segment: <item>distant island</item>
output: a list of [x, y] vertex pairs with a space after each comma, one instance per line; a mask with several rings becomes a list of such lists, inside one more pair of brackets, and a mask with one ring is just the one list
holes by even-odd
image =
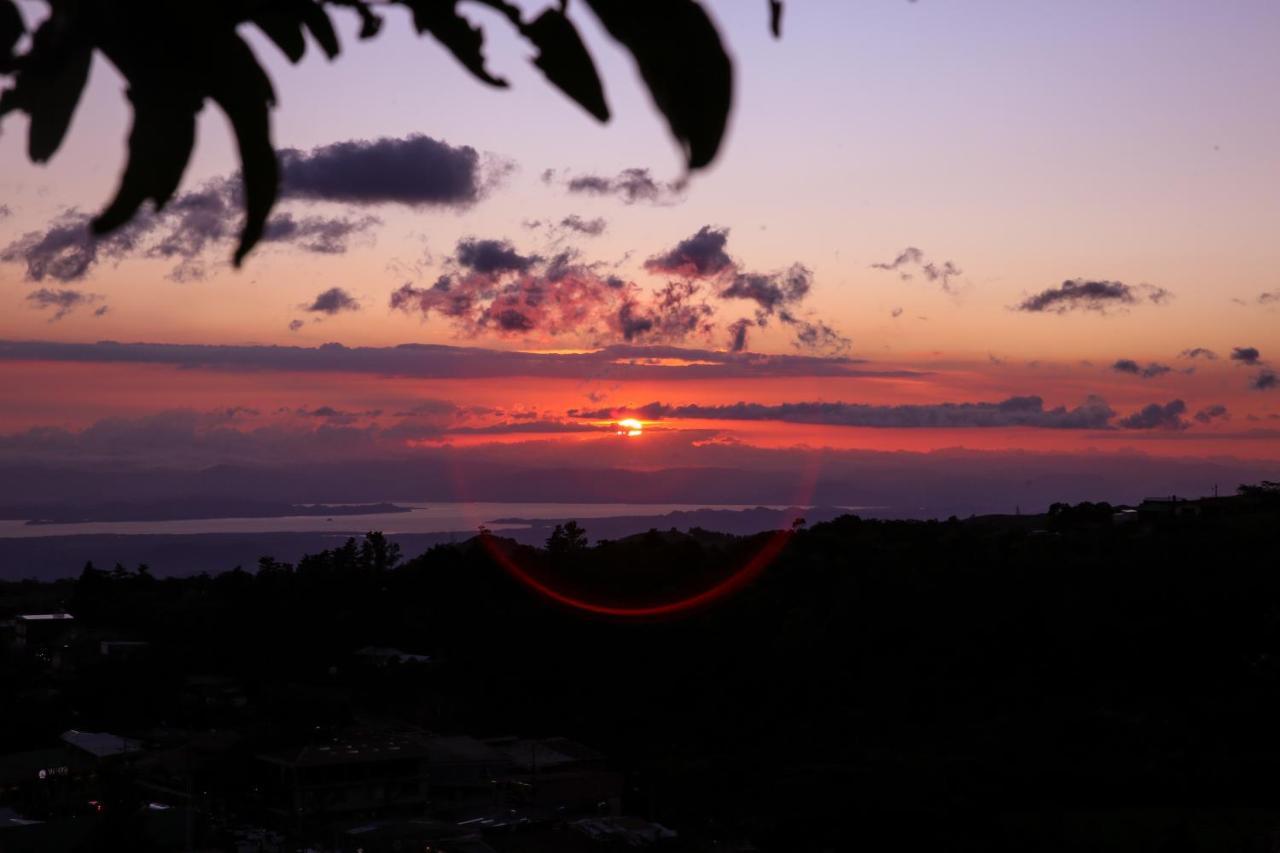
[[281, 502], [214, 498], [147, 502], [143, 503], [119, 502], [72, 505], [22, 505], [0, 507], [0, 518], [23, 519], [26, 525], [56, 525], [99, 522], [173, 521], [212, 518], [267, 518], [305, 516], [347, 516], [410, 512], [411, 508], [387, 502], [352, 504], [300, 504]]
[[[789, 528], [797, 521], [807, 524], [831, 521], [850, 512], [854, 508], [840, 507], [791, 507], [783, 508], [758, 506], [753, 508], [728, 510], [720, 509], [678, 510], [658, 515], [624, 515], [593, 518], [589, 524], [591, 541], [625, 537], [648, 528], [689, 530], [699, 528], [735, 535], [749, 535], [763, 531]], [[544, 541], [556, 524], [569, 520], [568, 516], [561, 518], [532, 518], [516, 516], [494, 518], [491, 523], [506, 525], [527, 525], [529, 529], [524, 535], [508, 530], [504, 534], [530, 543]], [[885, 508], [868, 508], [875, 514]]]

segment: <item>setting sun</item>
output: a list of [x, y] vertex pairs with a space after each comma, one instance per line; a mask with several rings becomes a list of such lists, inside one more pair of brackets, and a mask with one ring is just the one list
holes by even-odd
[[624, 434], [630, 436], [637, 436], [642, 434], [643, 430], [643, 424], [640, 420], [632, 418], [618, 420], [617, 424], [619, 434]]

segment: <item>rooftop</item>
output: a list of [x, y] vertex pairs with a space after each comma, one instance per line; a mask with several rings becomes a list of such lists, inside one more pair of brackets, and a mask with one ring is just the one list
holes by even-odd
[[514, 765], [524, 770], [529, 770], [534, 768], [545, 769], [581, 762], [592, 762], [602, 760], [605, 756], [598, 751], [570, 739], [561, 737], [550, 737], [539, 739], [524, 739], [510, 738], [492, 739], [487, 742], [490, 746], [504, 753]]
[[363, 763], [425, 757], [428, 752], [420, 735], [412, 732], [369, 729], [353, 729], [336, 735], [324, 741], [285, 751], [260, 756], [271, 763], [305, 766]]
[[431, 662], [431, 656], [411, 653], [392, 647], [365, 646], [355, 653], [359, 656], [394, 660], [402, 662], [427, 663]]
[[509, 760], [505, 752], [484, 741], [464, 734], [454, 736], [432, 736], [424, 741], [432, 762], [440, 764], [464, 764], [468, 763], [499, 764], [506, 764]]
[[100, 758], [141, 751], [142, 747], [139, 741], [106, 732], [88, 732], [72, 729], [62, 734], [61, 739], [70, 745]]

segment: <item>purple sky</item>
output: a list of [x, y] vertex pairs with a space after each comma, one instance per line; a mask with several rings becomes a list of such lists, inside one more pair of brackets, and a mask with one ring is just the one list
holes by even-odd
[[[506, 443], [619, 448], [611, 423], [628, 412], [658, 413], [629, 451], [637, 468], [663, 465], [657, 431], [741, 447], [933, 452], [946, 448], [1087, 454], [1126, 448], [1162, 456], [1280, 459], [1280, 394], [1272, 361], [1280, 350], [1280, 98], [1280, 6], [1266, 0], [1243, 2], [791, 2], [780, 42], [769, 37], [765, 2], [708, 3], [735, 60], [737, 99], [720, 159], [681, 188], [680, 157], [627, 58], [579, 5], [572, 12], [597, 58], [615, 118], [602, 126], [545, 84], [505, 21], [463, 4], [489, 35], [488, 57], [512, 89], [487, 90], [394, 13], [375, 42], [358, 43], [352, 16], [337, 14], [346, 52], [330, 64], [314, 48], [296, 68], [255, 32], [248, 35], [279, 89], [274, 138], [286, 155], [286, 194], [274, 232], [238, 272], [228, 265], [236, 222], [226, 183], [237, 164], [222, 116], [206, 109], [184, 189], [187, 206], [138, 221], [135, 240], [84, 247], [79, 224], [111, 196], [129, 122], [118, 75], [100, 58], [64, 149], [44, 168], [25, 162], [23, 118], [6, 118], [0, 151], [0, 342], [0, 385], [0, 456], [33, 459], [41, 436], [77, 436], [92, 445], [104, 429], [184, 413], [195, 429], [276, 430], [310, 437], [323, 427], [373, 430], [397, 452]], [[378, 162], [417, 173], [377, 190], [352, 164]], [[159, 355], [123, 358], [100, 340], [172, 345]], [[978, 414], [1034, 397], [1029, 414], [977, 425]], [[45, 461], [81, 459], [82, 451], [58, 438], [39, 451]], [[627, 197], [627, 169], [654, 181], [648, 197]], [[454, 408], [406, 416], [424, 401], [445, 401]], [[583, 175], [610, 192], [573, 192]], [[1091, 413], [1063, 428], [1054, 411]], [[678, 349], [598, 352], [618, 344]], [[459, 349], [396, 350], [403, 343]]]

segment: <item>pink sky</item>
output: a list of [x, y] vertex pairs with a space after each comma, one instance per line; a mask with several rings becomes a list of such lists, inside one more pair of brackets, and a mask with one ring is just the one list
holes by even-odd
[[[763, 4], [709, 3], [736, 61], [738, 95], [727, 144], [713, 168], [651, 202], [570, 192], [568, 178], [644, 168], [662, 185], [682, 177], [679, 161], [628, 62], [583, 13], [583, 31], [599, 57], [615, 119], [602, 127], [545, 85], [498, 20], [477, 12], [493, 39], [488, 53], [513, 89], [488, 91], [396, 19], [374, 45], [357, 44], [343, 18], [349, 51], [329, 65], [315, 51], [293, 68], [259, 38], [253, 44], [277, 81], [276, 144], [304, 152], [345, 141], [406, 140], [418, 135], [478, 152], [479, 197], [464, 205], [285, 199], [280, 212], [350, 226], [333, 244], [298, 238], [262, 245], [238, 272], [228, 265], [232, 243], [222, 236], [187, 257], [103, 249], [82, 275], [41, 274], [39, 240], [73, 211], [94, 212], [110, 195], [120, 167], [128, 119], [118, 75], [99, 60], [65, 148], [46, 168], [25, 162], [23, 119], [6, 118], [0, 153], [0, 341], [66, 344], [109, 341], [242, 348], [247, 363], [190, 366], [191, 357], [126, 363], [98, 352], [0, 351], [0, 436], [19, 437], [46, 427], [78, 432], [106, 419], [134, 420], [165, 412], [242, 411], [219, 428], [422, 425], [438, 431], [426, 443], [616, 441], [624, 438], [548, 427], [601, 422], [568, 417], [570, 409], [826, 402], [880, 407], [994, 403], [1029, 395], [1071, 410], [1099, 396], [1115, 415], [1088, 428], [817, 425], [770, 419], [665, 418], [632, 442], [661, 447], [658, 430], [694, 430], [751, 446], [924, 451], [949, 448], [1086, 452], [1132, 448], [1155, 455], [1280, 459], [1280, 390], [1264, 378], [1280, 367], [1280, 100], [1279, 7], [1263, 0], [1221, 6], [1196, 2], [791, 3], [783, 40], [768, 38]], [[266, 347], [440, 345], [486, 350], [457, 357], [488, 364], [491, 351], [591, 351], [624, 341], [623, 294], [647, 312], [668, 281], [695, 283], [707, 312], [691, 332], [639, 332], [628, 342], [724, 353], [734, 320], [751, 319], [748, 352], [818, 358], [815, 363], [704, 374], [679, 366], [647, 375], [604, 360], [570, 375], [508, 367], [459, 378], [404, 369], [287, 368]], [[560, 295], [552, 260], [569, 250], [580, 290], [563, 294], [591, 318], [570, 324], [531, 300], [489, 304], [493, 292], [534, 285]], [[206, 110], [186, 192], [234, 172], [234, 155], [220, 116]], [[655, 262], [706, 227], [724, 234], [725, 269], [703, 275]], [[485, 277], [465, 263], [465, 240], [500, 241], [534, 266]], [[1123, 286], [1126, 299], [1055, 301], [1064, 312], [1015, 310], [1071, 280]], [[490, 314], [449, 317], [422, 297], [443, 274], [478, 297]], [[732, 294], [752, 277], [781, 288], [794, 263], [807, 268], [806, 292], [775, 304]], [[1180, 401], [1183, 406], [1158, 424], [1122, 426], [1136, 412]], [[351, 297], [334, 314], [306, 309], [332, 287]], [[34, 295], [43, 289], [79, 294], [63, 314]], [[476, 429], [533, 421], [546, 432], [476, 433]], [[605, 224], [596, 236], [560, 224], [569, 216]], [[404, 415], [424, 401], [447, 401], [453, 410]], [[514, 305], [524, 324], [503, 330], [497, 318]], [[411, 310], [396, 310], [391, 295], [408, 284]], [[806, 343], [799, 334], [822, 327], [831, 334]], [[638, 448], [634, 465], [662, 464]], [[142, 242], [152, 247], [168, 233], [161, 226]], [[1193, 347], [1214, 351], [1216, 358], [1185, 356]]]

